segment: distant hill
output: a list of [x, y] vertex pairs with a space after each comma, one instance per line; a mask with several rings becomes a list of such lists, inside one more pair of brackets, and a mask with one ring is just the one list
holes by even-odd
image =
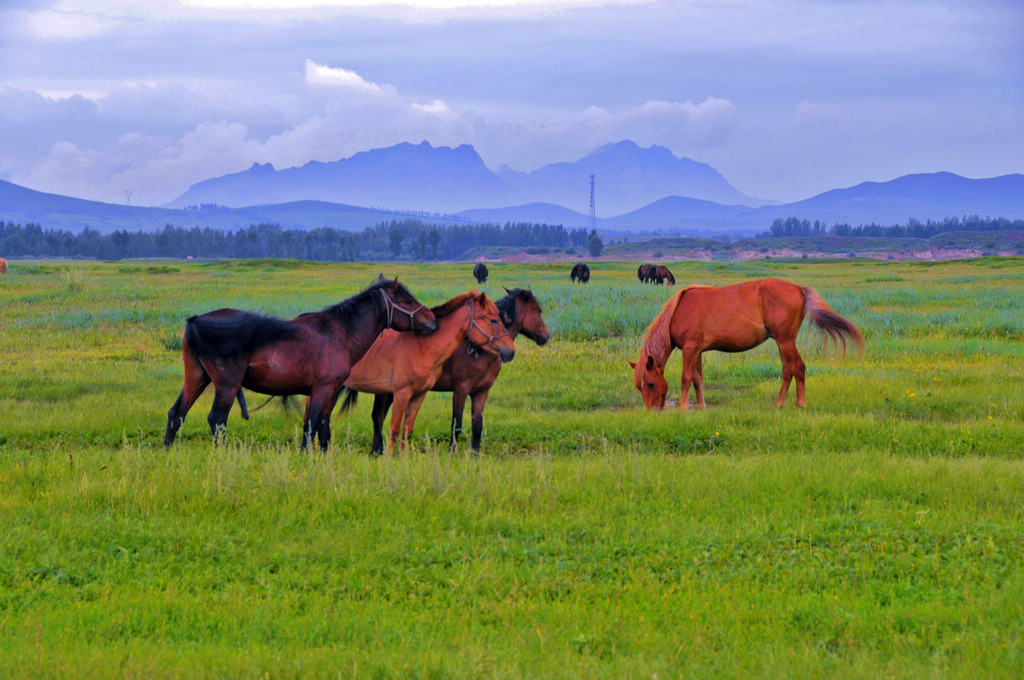
[[977, 215], [1017, 219], [1024, 218], [1024, 175], [1016, 174], [984, 179], [970, 179], [947, 172], [906, 175], [887, 182], [865, 182], [849, 188], [832, 190], [802, 201], [758, 210], [754, 214], [759, 217], [794, 217], [813, 220], [818, 219], [829, 224], [843, 222], [853, 225], [874, 223], [881, 224], [905, 223], [910, 217], [921, 221], [942, 219], [947, 216]]
[[140, 231], [155, 231], [167, 224], [188, 228], [195, 226], [226, 230], [237, 230], [262, 222], [275, 223], [286, 229], [313, 229], [323, 227], [356, 231], [383, 221], [402, 220], [411, 216], [426, 222], [452, 222], [434, 215], [389, 211], [312, 201], [304, 201], [280, 204], [251, 206], [235, 209], [210, 207], [194, 210], [187, 210], [110, 204], [39, 192], [0, 180], [0, 220], [21, 224], [36, 223], [46, 228], [79, 232], [87, 226], [104, 234], [117, 230]]
[[277, 170], [270, 164], [255, 164], [245, 171], [199, 182], [165, 206], [177, 208], [208, 203], [214, 203], [233, 207], [310, 200], [407, 210], [447, 213], [474, 207], [508, 205], [516, 202], [515, 196], [498, 176], [487, 168], [472, 146], [464, 145], [455, 148], [435, 147], [425, 142], [418, 145], [406, 143], [359, 153], [349, 158], [327, 163], [312, 161], [300, 167]]
[[598, 214], [606, 218], [636, 210], [668, 196], [681, 196], [724, 204], [763, 205], [767, 201], [744, 195], [729, 184], [721, 174], [706, 164], [675, 156], [665, 147], [655, 146], [645, 149], [630, 141], [605, 145], [576, 162], [551, 164], [529, 173], [516, 172], [502, 166], [497, 173], [518, 194], [528, 196], [531, 200], [559, 204], [585, 213], [589, 213], [589, 179], [592, 173], [595, 177], [595, 202]]
[[[793, 217], [830, 224], [905, 224], [911, 217], [922, 222], [971, 215], [1024, 219], [1024, 175], [1017, 174], [985, 179], [969, 179], [945, 172], [904, 176], [888, 182], [868, 182], [852, 187], [830, 191], [796, 203], [755, 207], [721, 203], [676, 195], [664, 197], [625, 214], [596, 220], [599, 229], [618, 232], [659, 232], [665, 234], [751, 234], [767, 231], [775, 219]], [[310, 229], [326, 227], [356, 231], [383, 221], [413, 217], [435, 223], [466, 222], [524, 222], [560, 224], [567, 228], [590, 227], [590, 215], [555, 204], [539, 202], [451, 213], [395, 211], [313, 200], [257, 204], [229, 209], [210, 206], [190, 210], [116, 205], [41, 193], [0, 180], [0, 220], [22, 223], [35, 222], [48, 228], [78, 231], [87, 225], [99, 231], [159, 229], [168, 223], [184, 227], [195, 226], [237, 230], [259, 222], [279, 223], [283, 228]]]
[[416, 145], [406, 143], [356, 154], [350, 158], [327, 163], [311, 162], [297, 168], [277, 170], [271, 164], [255, 164], [246, 171], [202, 181], [165, 206], [178, 208], [206, 203], [236, 206], [307, 200], [447, 213], [534, 203], [548, 203], [567, 207], [583, 214], [589, 214], [589, 175], [596, 175], [596, 200], [599, 216], [608, 217], [636, 209], [672, 194], [726, 203], [761, 205], [766, 202], [740, 194], [711, 166], [675, 156], [665, 147], [653, 146], [645, 150], [629, 140], [601, 147], [578, 161], [548, 165], [526, 174], [503, 167], [496, 174], [487, 168], [472, 146], [434, 147], [426, 142]]
[[504, 208], [465, 210], [454, 215], [462, 221], [478, 223], [487, 223], [502, 224], [510, 222], [517, 223], [522, 222], [540, 224], [560, 224], [570, 229], [575, 228], [589, 228], [591, 220], [589, 216], [558, 205], [543, 203], [533, 203], [525, 205]]

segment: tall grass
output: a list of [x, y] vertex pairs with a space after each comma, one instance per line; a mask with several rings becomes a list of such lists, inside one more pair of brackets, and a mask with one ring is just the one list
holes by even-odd
[[[300, 416], [269, 406], [245, 422], [232, 412], [225, 446], [213, 447], [205, 420], [209, 394], [195, 406], [171, 451], [160, 446], [167, 410], [181, 388], [180, 333], [185, 316], [226, 305], [289, 316], [335, 303], [371, 283], [382, 266], [262, 261], [213, 263], [36, 263], [0, 280], [0, 674], [6, 677], [687, 677], [1014, 677], [1024, 673], [1023, 617], [1024, 399], [1019, 316], [1024, 260], [1009, 258], [956, 263], [786, 262], [670, 264], [680, 283], [724, 284], [769, 274], [812, 286], [866, 334], [865, 355], [840, 358], [806, 330], [799, 341], [808, 367], [808, 409], [773, 408], [781, 368], [773, 343], [736, 355], [705, 356], [706, 411], [642, 412], [627, 369], [646, 325], [673, 290], [638, 284], [634, 264], [596, 263], [588, 286], [571, 286], [565, 265], [493, 265], [485, 291], [495, 299], [514, 286], [533, 288], [555, 337], [542, 348], [522, 338], [487, 402], [483, 457], [446, 450], [450, 402], [444, 394], [427, 397], [408, 455], [369, 460], [369, 405], [334, 419], [335, 441], [328, 456], [298, 451]], [[467, 265], [389, 266], [423, 302], [434, 304], [475, 286]], [[679, 360], [669, 362], [671, 397], [678, 398]]]

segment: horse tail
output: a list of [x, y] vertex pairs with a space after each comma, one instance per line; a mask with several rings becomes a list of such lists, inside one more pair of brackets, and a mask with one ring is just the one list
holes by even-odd
[[358, 391], [352, 389], [345, 386], [342, 391], [345, 393], [345, 397], [343, 401], [340, 409], [342, 413], [346, 412], [356, 405], [358, 398]]
[[847, 348], [847, 337], [855, 343], [859, 351], [863, 351], [865, 342], [861, 333], [853, 323], [836, 313], [814, 289], [807, 287], [800, 287], [804, 297], [804, 311], [811, 321], [821, 332], [835, 343], [837, 347], [841, 346], [844, 354]]
[[265, 346], [297, 337], [298, 329], [289, 322], [279, 319], [247, 312], [239, 311], [229, 315], [220, 314], [213, 318], [209, 315], [194, 316], [187, 319], [184, 335], [185, 342], [193, 356], [198, 360], [228, 359], [246, 355]]

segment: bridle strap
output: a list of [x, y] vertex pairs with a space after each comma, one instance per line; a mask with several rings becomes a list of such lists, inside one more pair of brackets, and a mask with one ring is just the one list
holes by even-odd
[[426, 306], [421, 302], [418, 307], [411, 311], [401, 306], [388, 296], [383, 289], [380, 289], [385, 306], [386, 320], [386, 328], [390, 328], [392, 324], [394, 310], [407, 314], [410, 322], [410, 330], [415, 329], [415, 315]]
[[499, 338], [510, 335], [507, 330], [507, 329], [503, 332], [492, 336], [478, 321], [474, 313], [474, 309], [475, 301], [471, 300], [470, 303], [470, 319], [469, 328], [475, 327], [488, 339], [487, 346], [492, 348], [492, 343]]

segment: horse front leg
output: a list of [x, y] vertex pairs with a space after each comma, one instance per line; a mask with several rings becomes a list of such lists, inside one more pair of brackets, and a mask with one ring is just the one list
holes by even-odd
[[383, 424], [385, 419], [394, 399], [391, 393], [375, 395], [372, 413], [373, 433], [370, 456], [382, 456], [384, 451], [383, 432]]
[[796, 406], [801, 408], [806, 406], [805, 383], [805, 365], [794, 340], [777, 341], [782, 362], [782, 383], [779, 395], [775, 403], [777, 408], [784, 406], [791, 381], [796, 378]]
[[[697, 371], [697, 366], [700, 361], [700, 348], [690, 345], [682, 348], [683, 362], [681, 381], [681, 391], [679, 403], [679, 409], [689, 409], [689, 395], [690, 389]], [[697, 407], [704, 407], [701, 402]]]
[[703, 386], [702, 363], [702, 353], [698, 353], [695, 365], [695, 369], [692, 377], [695, 394], [695, 407], [698, 409], [704, 409], [706, 406], [704, 397]]
[[471, 398], [472, 414], [472, 450], [474, 455], [478, 455], [480, 450], [484, 418], [483, 415], [484, 407], [489, 393], [489, 389], [474, 393]]
[[462, 423], [466, 398], [467, 394], [458, 386], [453, 386], [452, 409], [452, 415], [450, 439], [450, 451], [454, 451], [456, 447], [457, 442], [462, 431]]
[[403, 420], [406, 416], [406, 412], [412, 395], [411, 389], [407, 388], [403, 388], [393, 394], [393, 402], [392, 413], [390, 423], [390, 442], [393, 454], [396, 456], [401, 448], [395, 445], [398, 444]]
[[179, 396], [168, 412], [168, 419], [164, 442], [164, 447], [170, 447], [174, 441], [179, 430], [188, 412], [195, 402], [210, 383], [210, 378], [203, 368], [186, 354], [183, 359], [185, 366], [184, 384]]
[[414, 425], [418, 412], [427, 394], [426, 390], [411, 397], [408, 403], [403, 424], [403, 429], [401, 445], [403, 448], [411, 441]]

